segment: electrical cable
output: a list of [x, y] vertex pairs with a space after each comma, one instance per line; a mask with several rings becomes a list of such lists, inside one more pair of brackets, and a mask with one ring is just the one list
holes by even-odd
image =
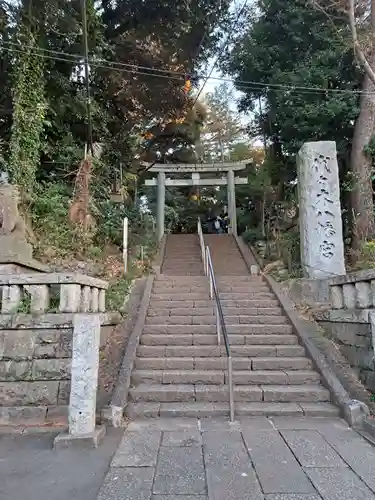
[[[211, 77], [215, 67], [220, 58], [223, 51], [226, 47], [232, 35], [232, 32], [234, 28], [234, 25], [231, 30], [229, 32], [224, 43], [219, 52], [210, 70], [208, 75], [205, 79], [203, 84], [198, 92], [197, 96], [196, 96], [194, 101], [193, 106], [194, 107], [198, 100], [204, 88], [208, 81]], [[245, 9], [248, 2], [248, 0], [245, 0], [243, 4], [236, 17], [235, 24], [238, 22], [241, 16]]]
[[[311, 87], [286, 84], [257, 82], [220, 77], [216, 77], [208, 76], [209, 80], [217, 81], [235, 84], [239, 90], [243, 89], [271, 91], [269, 90], [282, 91], [288, 91], [292, 93], [310, 94], [314, 94], [318, 93], [322, 94], [335, 93], [364, 95], [374, 95], [375, 91], [367, 91], [351, 89], [343, 89], [319, 87]], [[134, 74], [134, 76], [139, 75], [167, 79], [172, 79], [180, 81], [184, 79], [184, 73], [175, 73], [175, 75], [155, 74], [151, 68], [147, 68], [147, 71], [142, 72], [137, 70], [138, 66], [134, 65], [126, 65], [130, 68], [119, 68], [96, 63], [89, 59], [90, 66], [97, 68]], [[36, 55], [42, 58], [58, 61], [71, 63], [76, 61], [67, 58], [52, 56], [35, 52]], [[24, 50], [3, 47], [3, 50], [16, 53], [27, 54]], [[201, 77], [207, 78], [204, 74]], [[82, 62], [82, 56], [80, 58]]]

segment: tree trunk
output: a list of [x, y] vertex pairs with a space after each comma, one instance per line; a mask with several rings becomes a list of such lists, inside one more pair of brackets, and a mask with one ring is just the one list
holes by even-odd
[[[370, 142], [374, 132], [375, 118], [375, 95], [368, 94], [362, 94], [360, 104], [360, 112], [355, 124], [352, 146], [351, 161], [351, 168], [353, 175], [353, 188], [352, 195], [353, 221], [354, 222], [353, 231], [352, 247], [356, 250], [360, 249], [363, 242], [374, 237], [375, 233], [374, 206], [373, 200], [372, 177], [372, 162], [371, 158], [365, 151], [366, 147]], [[367, 74], [364, 75], [363, 91], [368, 92], [375, 92], [375, 87]]]
[[[352, 245], [353, 249], [359, 250], [364, 241], [374, 238], [375, 234], [374, 205], [373, 200], [372, 177], [372, 162], [371, 158], [364, 150], [369, 143], [373, 135], [375, 126], [375, 94], [370, 94], [375, 91], [375, 86], [366, 72], [364, 77], [363, 86], [363, 91], [367, 92], [361, 95], [360, 106], [360, 112], [355, 124], [352, 146], [351, 161], [351, 168], [353, 175], [353, 188], [352, 195], [353, 221], [354, 223]], [[371, 58], [371, 65], [375, 68], [375, 51]]]
[[[375, 86], [373, 69], [375, 68], [375, 0], [371, 0], [371, 25], [373, 34], [372, 41], [372, 49], [369, 57], [364, 66], [365, 72], [362, 89], [364, 93], [361, 94], [360, 105], [360, 112], [355, 124], [351, 158], [351, 168], [353, 175], [352, 207], [353, 209], [353, 229], [352, 248], [355, 250], [360, 250], [362, 243], [368, 239], [374, 238], [375, 234], [374, 208], [372, 182], [372, 159], [365, 151], [373, 136], [375, 124]], [[363, 65], [363, 61], [359, 56], [359, 48], [355, 26], [353, 0], [349, 1], [350, 11], [350, 18], [354, 45], [358, 57]]]

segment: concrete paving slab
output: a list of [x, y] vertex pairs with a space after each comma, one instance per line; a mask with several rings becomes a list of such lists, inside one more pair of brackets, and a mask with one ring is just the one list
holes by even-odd
[[263, 500], [263, 496], [254, 470], [243, 442], [240, 432], [230, 432], [208, 431], [203, 433], [203, 446], [207, 480], [208, 494], [209, 500]]
[[199, 495], [153, 495], [151, 500], [208, 500], [208, 497], [204, 495], [205, 496]]
[[132, 500], [150, 500], [152, 492], [151, 493], [154, 474], [154, 469], [152, 468], [140, 467], [142, 468], [133, 467], [129, 468], [111, 468], [101, 489], [97, 498], [97, 500], [123, 500], [127, 499]]
[[241, 426], [243, 430], [253, 431], [258, 430], [272, 430], [273, 428], [272, 424], [269, 418], [265, 417], [254, 417], [240, 416], [239, 419]]
[[96, 500], [98, 492], [104, 480], [110, 462], [122, 437], [123, 431], [118, 429], [109, 428], [103, 442], [98, 449], [85, 450], [81, 449], [67, 449], [56, 452], [52, 447], [55, 434], [49, 433], [25, 436], [21, 435], [0, 435], [0, 500], [38, 500], [42, 499], [55, 500]]
[[234, 422], [230, 422], [227, 417], [215, 417], [213, 418], [208, 417], [204, 418], [200, 418], [199, 425], [202, 432], [211, 431], [220, 431], [229, 432], [234, 431], [239, 432], [241, 429], [241, 424], [239, 420], [237, 420]]
[[319, 494], [271, 494], [265, 496], [265, 500], [322, 500]]
[[265, 431], [253, 432], [243, 430], [243, 437], [253, 463], [264, 493], [313, 493], [315, 490], [303, 470], [282, 438], [277, 431]]
[[348, 429], [348, 424], [344, 420], [337, 418], [334, 419], [325, 417], [304, 417], [292, 416], [288, 417], [282, 416], [273, 416], [269, 418], [272, 422], [274, 427], [279, 430], [299, 430], [321, 429], [322, 427], [326, 427], [332, 429]]
[[111, 467], [152, 467], [156, 466], [157, 456], [161, 440], [161, 431], [154, 431], [144, 430], [139, 432], [135, 431], [130, 432], [126, 431], [112, 462]]
[[198, 429], [198, 422], [197, 418], [181, 417], [177, 419], [164, 418], [150, 419], [143, 419], [137, 420], [130, 422], [127, 428], [128, 431], [141, 431], [146, 430], [153, 431], [151, 430], [160, 431], [170, 431], [184, 429]]
[[201, 447], [161, 447], [159, 452], [153, 488], [153, 494], [158, 495], [170, 495], [174, 494], [181, 495], [199, 495], [206, 494], [206, 485], [202, 449]]
[[373, 446], [361, 436], [353, 430], [348, 428], [342, 429], [325, 427], [320, 430], [326, 440], [345, 461], [362, 480], [366, 483], [368, 487], [375, 491], [375, 447]]
[[356, 474], [348, 468], [306, 468], [305, 471], [324, 500], [374, 500], [375, 496], [362, 480], [361, 481]]
[[315, 430], [292, 430], [290, 431], [281, 431], [282, 435], [301, 465], [304, 467], [347, 467], [347, 465], [335, 451], [327, 442], [319, 432]]
[[192, 430], [169, 431], [164, 431], [162, 439], [162, 446], [181, 447], [202, 446], [202, 439], [201, 434], [199, 430], [191, 429]]

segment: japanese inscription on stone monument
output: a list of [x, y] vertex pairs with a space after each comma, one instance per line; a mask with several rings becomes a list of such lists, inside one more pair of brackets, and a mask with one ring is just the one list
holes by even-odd
[[320, 142], [311, 142], [303, 145], [297, 157], [300, 225], [301, 247], [301, 262], [305, 275], [312, 278], [322, 278], [345, 274], [344, 252], [343, 243], [340, 198], [338, 170], [336, 155], [336, 146], [334, 142], [324, 141]]

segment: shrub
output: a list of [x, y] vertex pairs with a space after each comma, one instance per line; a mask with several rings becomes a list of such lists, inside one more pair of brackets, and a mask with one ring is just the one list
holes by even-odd
[[261, 240], [264, 239], [264, 238], [260, 229], [258, 228], [254, 228], [252, 229], [248, 229], [248, 230], [244, 232], [242, 236], [245, 242], [250, 245], [255, 245], [256, 242]]

